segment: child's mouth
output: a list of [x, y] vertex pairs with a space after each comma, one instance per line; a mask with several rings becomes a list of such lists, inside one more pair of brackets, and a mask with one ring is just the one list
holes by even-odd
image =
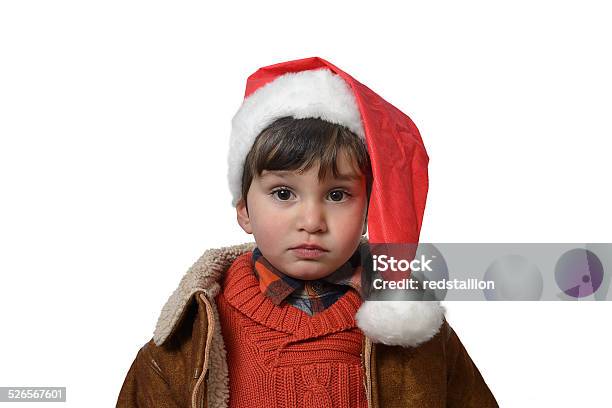
[[323, 249], [309, 248], [294, 248], [290, 250], [297, 256], [303, 258], [309, 258], [309, 259], [321, 257], [327, 251], [321, 250]]

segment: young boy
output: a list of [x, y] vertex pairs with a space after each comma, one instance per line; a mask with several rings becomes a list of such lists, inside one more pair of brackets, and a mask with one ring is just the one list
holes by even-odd
[[118, 399], [118, 407], [439, 407], [496, 407], [496, 401], [455, 333], [446, 322], [439, 302], [367, 300], [361, 248], [370, 244], [415, 244], [418, 240], [427, 191], [427, 155], [416, 127], [408, 117], [334, 65], [315, 57], [263, 67], [248, 78], [245, 100], [233, 120], [229, 161], [229, 180], [238, 222], [244, 231], [253, 235], [256, 242], [208, 250], [189, 270], [162, 310], [153, 339], [141, 348], [126, 377]]

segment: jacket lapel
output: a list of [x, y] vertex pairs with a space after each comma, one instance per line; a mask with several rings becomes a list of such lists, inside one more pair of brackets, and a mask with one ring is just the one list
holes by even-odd
[[206, 250], [203, 254], [189, 269], [163, 307], [157, 322], [153, 338], [156, 345], [162, 345], [173, 332], [183, 316], [189, 301], [196, 292], [203, 292], [209, 300], [213, 300], [220, 291], [220, 283], [225, 272], [239, 255], [251, 250], [255, 247], [255, 243], [246, 243], [238, 245]]

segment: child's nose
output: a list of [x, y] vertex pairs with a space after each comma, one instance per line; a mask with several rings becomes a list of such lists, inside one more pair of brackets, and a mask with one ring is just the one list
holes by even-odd
[[327, 228], [326, 223], [326, 217], [323, 204], [313, 201], [304, 202], [299, 211], [298, 229], [304, 230], [310, 233], [325, 232]]

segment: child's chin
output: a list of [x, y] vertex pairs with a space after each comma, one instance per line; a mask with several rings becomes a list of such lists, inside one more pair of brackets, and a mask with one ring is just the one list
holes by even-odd
[[[297, 267], [291, 271], [286, 274], [296, 279], [305, 280], [315, 280], [323, 278], [331, 274], [331, 272], [326, 269], [316, 268], [315, 269], [311, 268], [303, 268]], [[299, 263], [305, 263], [304, 261], [300, 260]], [[308, 261], [306, 262], [315, 263], [312, 261]]]

